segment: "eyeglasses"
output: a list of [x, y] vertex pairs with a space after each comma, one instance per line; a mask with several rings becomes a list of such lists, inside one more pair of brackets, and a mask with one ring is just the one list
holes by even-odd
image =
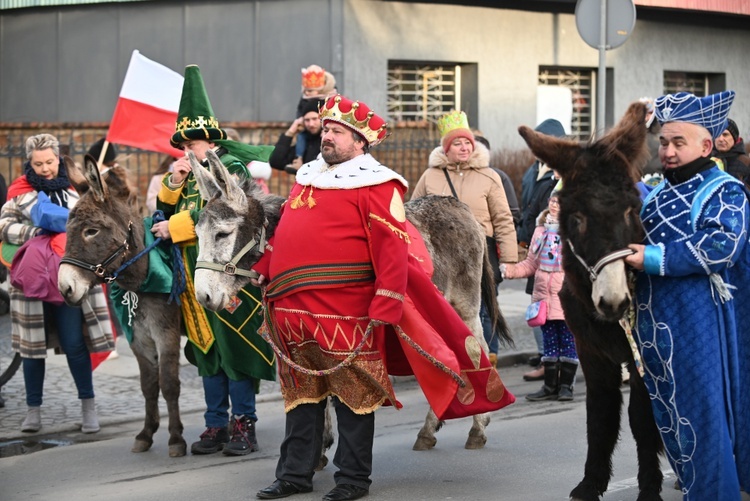
[[558, 206], [559, 208], [559, 201], [555, 199], [549, 199], [548, 204], [551, 206]]

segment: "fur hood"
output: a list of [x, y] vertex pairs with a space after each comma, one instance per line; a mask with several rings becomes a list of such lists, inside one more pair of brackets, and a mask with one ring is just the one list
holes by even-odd
[[[476, 142], [474, 150], [466, 163], [461, 165], [462, 168], [477, 169], [484, 168], [488, 168], [490, 164], [490, 152], [483, 144]], [[449, 170], [456, 170], [458, 165], [450, 163], [442, 147], [438, 146], [430, 154], [428, 165], [431, 168], [446, 168]]]
[[536, 225], [539, 226], [543, 226], [546, 222], [546, 218], [549, 213], [549, 209], [544, 209], [538, 216], [536, 220]]

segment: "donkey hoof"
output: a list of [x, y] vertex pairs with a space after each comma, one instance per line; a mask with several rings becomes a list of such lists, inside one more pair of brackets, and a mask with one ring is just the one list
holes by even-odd
[[327, 465], [329, 460], [328, 459], [325, 455], [321, 455], [318, 465], [315, 467], [314, 471], [320, 471], [324, 469]]
[[419, 436], [413, 446], [413, 451], [422, 451], [429, 450], [435, 447], [438, 440], [434, 437]]
[[465, 444], [465, 449], [482, 449], [485, 445], [487, 440], [486, 436], [469, 436]]
[[186, 455], [187, 446], [185, 441], [182, 442], [171, 444], [168, 446], [169, 457], [182, 457]]
[[136, 439], [130, 452], [139, 453], [148, 451], [151, 447], [153, 442], [151, 441], [147, 441], [139, 439]]

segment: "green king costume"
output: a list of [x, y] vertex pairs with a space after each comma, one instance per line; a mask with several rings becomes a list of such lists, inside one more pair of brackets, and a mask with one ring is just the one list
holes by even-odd
[[[256, 391], [259, 379], [276, 380], [275, 356], [272, 350], [257, 333], [263, 319], [260, 289], [249, 285], [242, 289], [227, 308], [219, 312], [213, 312], [202, 307], [196, 300], [193, 280], [198, 252], [195, 226], [206, 201], [201, 198], [192, 172], [178, 187], [170, 183], [171, 173], [164, 176], [157, 200], [157, 208], [163, 210], [169, 221], [169, 229], [174, 244], [179, 246], [185, 267], [186, 289], [180, 296], [184, 328], [189, 339], [185, 352], [189, 361], [197, 367], [202, 377], [212, 376], [223, 370], [231, 380], [255, 379]], [[240, 177], [250, 177], [245, 166], [252, 160], [267, 161], [273, 146], [252, 146], [228, 140], [215, 117], [198, 66], [191, 65], [185, 68], [185, 78], [175, 132], [171, 138], [171, 144], [178, 148], [185, 142], [193, 140], [205, 140], [216, 144], [214, 149], [229, 172]]]

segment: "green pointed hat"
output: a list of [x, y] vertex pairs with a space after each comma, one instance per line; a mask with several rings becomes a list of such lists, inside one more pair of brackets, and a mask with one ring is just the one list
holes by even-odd
[[185, 68], [184, 81], [179, 109], [174, 133], [170, 140], [172, 146], [179, 148], [182, 143], [191, 140], [204, 140], [212, 142], [216, 140], [222, 140], [227, 138], [226, 132], [221, 128], [210, 103], [198, 65], [190, 65]]

